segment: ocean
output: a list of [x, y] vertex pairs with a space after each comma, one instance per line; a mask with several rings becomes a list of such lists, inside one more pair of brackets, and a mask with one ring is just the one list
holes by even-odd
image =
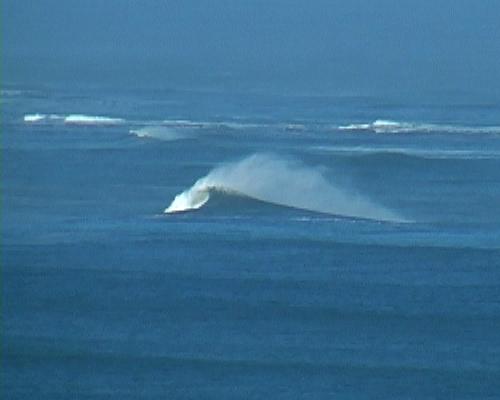
[[118, 86], [61, 86], [47, 85], [2, 86], [2, 384], [6, 399], [500, 399], [500, 105], [493, 103], [427, 102], [349, 94], [286, 93], [270, 90], [230, 90], [202, 87], [162, 89]]

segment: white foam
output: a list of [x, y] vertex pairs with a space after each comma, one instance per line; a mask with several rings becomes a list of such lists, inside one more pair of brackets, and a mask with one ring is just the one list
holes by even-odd
[[165, 209], [164, 213], [172, 213], [200, 208], [209, 200], [211, 191], [220, 191], [244, 195], [262, 201], [285, 206], [329, 214], [377, 220], [404, 222], [402, 218], [386, 208], [374, 204], [363, 197], [337, 187], [326, 179], [318, 169], [307, 167], [296, 162], [270, 155], [262, 154], [255, 154], [238, 162], [225, 164], [213, 170], [206, 176], [200, 179], [190, 188], [176, 196], [170, 205]]
[[342, 125], [337, 128], [340, 130], [367, 130], [371, 129], [371, 124], [367, 123], [365, 124], [356, 124]]

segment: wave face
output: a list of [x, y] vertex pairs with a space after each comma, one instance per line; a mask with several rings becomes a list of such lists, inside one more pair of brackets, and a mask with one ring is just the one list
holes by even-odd
[[480, 133], [487, 134], [500, 134], [500, 126], [465, 126], [440, 124], [405, 122], [400, 122], [392, 120], [388, 120], [378, 119], [371, 123], [360, 123], [338, 126], [338, 130], [351, 131], [369, 131], [377, 133], [445, 133], [468, 134]]
[[297, 162], [266, 154], [255, 154], [237, 162], [225, 164], [212, 170], [208, 175], [200, 179], [190, 188], [176, 196], [170, 205], [165, 209], [164, 213], [174, 213], [197, 209], [203, 206], [210, 198], [210, 193], [216, 191], [249, 197], [258, 200], [274, 204], [328, 214], [350, 217], [397, 222], [405, 222], [402, 218], [386, 208], [374, 204], [359, 195], [348, 192], [337, 187], [328, 181], [317, 169], [305, 166]]

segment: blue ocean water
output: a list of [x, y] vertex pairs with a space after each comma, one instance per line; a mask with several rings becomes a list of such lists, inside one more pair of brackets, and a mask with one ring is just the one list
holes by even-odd
[[500, 398], [500, 106], [493, 104], [413, 103], [399, 99], [367, 97], [191, 89], [126, 89], [114, 87], [9, 87], [2, 89], [2, 196], [3, 334], [2, 379], [6, 398], [117, 398], [207, 398], [480, 399]]

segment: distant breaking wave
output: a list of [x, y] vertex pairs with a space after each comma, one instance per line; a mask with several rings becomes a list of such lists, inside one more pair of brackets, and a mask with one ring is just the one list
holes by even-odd
[[38, 114], [29, 114], [25, 115], [23, 119], [25, 123], [34, 123], [44, 121], [48, 116], [44, 114], [40, 114], [36, 113]]
[[237, 130], [258, 128], [268, 125], [246, 122], [220, 121], [196, 121], [181, 119], [151, 120], [127, 120], [120, 118], [80, 114], [58, 114], [32, 113], [24, 115], [23, 122], [29, 124], [54, 124], [61, 123], [73, 125], [115, 125], [127, 123], [137, 126], [143, 125], [147, 129], [154, 127], [167, 127], [176, 129], [191, 130], [197, 129], [202, 130], [210, 129], [215, 130]]
[[64, 123], [68, 124], [85, 125], [112, 125], [121, 124], [125, 122], [122, 118], [114, 118], [102, 116], [75, 115], [70, 115], [65, 117]]
[[198, 209], [208, 202], [212, 192], [221, 192], [226, 194], [243, 196], [278, 205], [335, 215], [384, 221], [405, 222], [402, 218], [388, 209], [373, 203], [359, 195], [354, 194], [337, 187], [328, 181], [317, 169], [305, 166], [293, 161], [266, 154], [255, 154], [238, 162], [228, 163], [214, 169], [206, 176], [198, 180], [192, 187], [177, 195], [170, 205], [165, 209], [164, 213], [174, 213]]
[[35, 114], [28, 114], [24, 116], [23, 121], [26, 123], [62, 123], [70, 125], [78, 125], [82, 126], [95, 125], [116, 125], [125, 123], [125, 120], [120, 118], [115, 118], [103, 116], [95, 116], [80, 114], [59, 115], [57, 114], [43, 114], [37, 113]]
[[369, 131], [377, 133], [446, 133], [469, 134], [471, 133], [500, 134], [500, 126], [465, 126], [441, 124], [401, 122], [390, 120], [385, 120], [379, 119], [369, 123], [360, 123], [338, 126], [338, 130], [351, 131]]
[[173, 141], [177, 140], [186, 139], [190, 137], [189, 133], [176, 129], [172, 127], [162, 126], [147, 126], [142, 128], [130, 130], [130, 133], [140, 138], [150, 138], [165, 141]]

